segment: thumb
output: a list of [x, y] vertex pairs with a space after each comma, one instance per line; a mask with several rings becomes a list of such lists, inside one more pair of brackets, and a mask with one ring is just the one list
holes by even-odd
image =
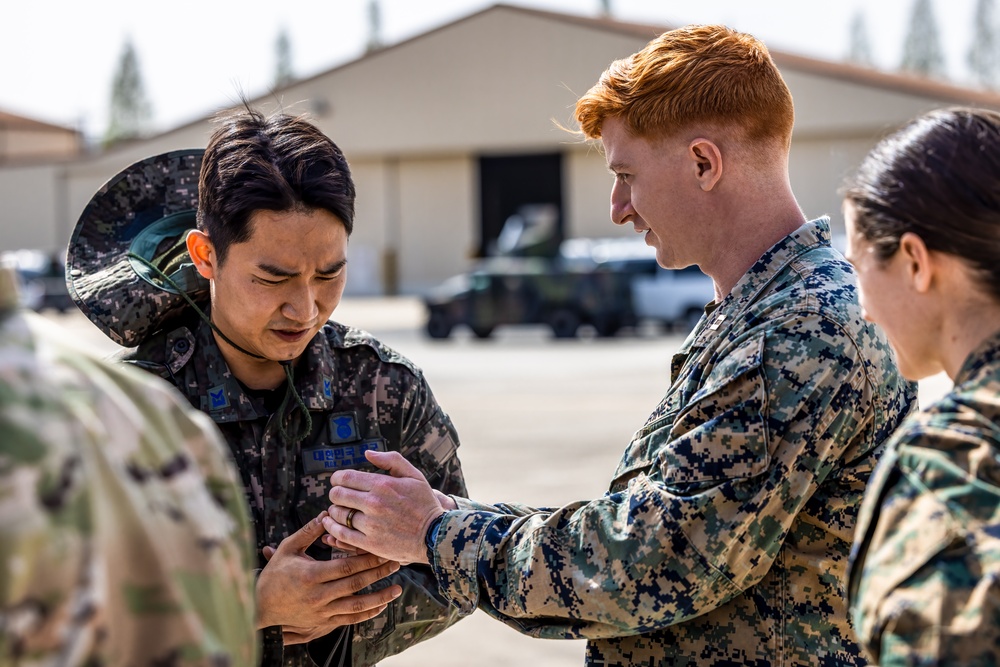
[[[316, 540], [326, 533], [322, 520], [328, 515], [325, 510], [312, 520], [307, 523], [294, 533], [284, 538], [278, 547], [278, 551], [290, 551], [301, 554], [305, 552]], [[264, 557], [267, 558], [266, 552]]]
[[388, 472], [391, 476], [399, 478], [411, 478], [425, 480], [424, 475], [400, 454], [394, 451], [386, 452], [382, 452], [374, 450], [370, 450], [365, 453], [367, 459], [374, 465], [379, 468]]
[[266, 546], [262, 548], [262, 553], [265, 559], [265, 561], [269, 562], [276, 551], [272, 546]]

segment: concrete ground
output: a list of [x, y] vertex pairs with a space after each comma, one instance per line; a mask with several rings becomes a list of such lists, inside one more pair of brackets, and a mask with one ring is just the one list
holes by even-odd
[[[670, 357], [682, 341], [682, 337], [647, 331], [610, 339], [552, 340], [544, 327], [501, 328], [491, 340], [479, 341], [461, 331], [449, 341], [431, 341], [421, 334], [424, 311], [418, 300], [407, 298], [367, 299], [345, 299], [335, 314], [336, 320], [369, 330], [421, 367], [442, 407], [450, 414], [462, 439], [460, 454], [471, 496], [486, 501], [512, 500], [539, 506], [556, 506], [602, 494], [625, 446], [668, 387]], [[583, 663], [584, 642], [528, 639], [478, 611], [442, 635], [381, 663], [388, 667], [443, 667], [544, 665], [548, 667], [577, 667]], [[79, 313], [51, 316], [69, 326], [78, 340], [106, 352], [115, 347]], [[946, 391], [951, 383], [940, 375], [921, 384], [921, 401], [925, 403]]]

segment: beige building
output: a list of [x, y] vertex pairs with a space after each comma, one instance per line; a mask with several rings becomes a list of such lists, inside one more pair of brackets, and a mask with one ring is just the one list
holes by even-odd
[[[559, 206], [559, 225], [564, 237], [624, 235], [609, 223], [608, 206], [611, 178], [599, 151], [558, 126], [572, 126], [573, 105], [612, 60], [631, 54], [668, 26], [649, 26], [498, 5], [281, 89], [272, 96], [252, 101], [256, 107], [306, 113], [345, 150], [358, 186], [357, 219], [350, 247], [349, 293], [419, 292], [462, 270], [495, 239], [504, 220], [523, 204], [550, 203]], [[998, 95], [772, 51], [793, 95], [797, 112], [791, 156], [791, 183], [807, 216], [829, 215], [840, 225], [838, 186], [878, 137], [924, 110], [957, 103], [1000, 108]], [[121, 148], [64, 165], [0, 166], [0, 192], [6, 211], [0, 250], [27, 247], [55, 249], [66, 243], [76, 218], [94, 191], [114, 173], [135, 160], [163, 151], [205, 145], [212, 128], [211, 117]]]
[[83, 138], [80, 132], [74, 129], [48, 123], [0, 110], [0, 166], [12, 163], [41, 162], [65, 160], [79, 157], [83, 151]]

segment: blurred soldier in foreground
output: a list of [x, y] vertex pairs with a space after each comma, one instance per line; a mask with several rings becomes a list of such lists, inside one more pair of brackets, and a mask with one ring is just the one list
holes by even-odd
[[346, 286], [348, 238], [353, 228], [355, 189], [347, 161], [334, 142], [306, 120], [281, 114], [268, 117], [249, 109], [223, 118], [205, 150], [176, 151], [136, 163], [104, 185], [84, 210], [70, 243], [68, 265], [71, 294], [84, 313], [115, 342], [132, 347], [121, 358], [166, 378], [220, 427], [240, 469], [256, 532], [260, 570], [256, 585], [257, 627], [263, 631], [263, 666], [308, 667], [315, 665], [368, 665], [438, 633], [459, 616], [439, 594], [429, 567], [403, 567], [368, 553], [332, 559], [317, 533], [300, 531], [326, 509], [330, 475], [335, 469], [367, 467], [364, 451], [398, 451], [443, 493], [465, 494], [454, 428], [416, 366], [366, 333], [329, 320]]
[[881, 665], [994, 666], [1000, 664], [1000, 306], [1000, 114], [992, 110], [957, 108], [931, 111], [884, 139], [866, 158], [844, 194], [849, 258], [857, 269], [864, 315], [884, 328], [899, 357], [901, 372], [914, 381], [944, 371], [956, 384], [945, 397], [908, 418], [893, 437], [864, 497], [851, 563], [849, 596], [860, 640], [873, 661]]
[[667, 32], [627, 59], [615, 62], [576, 106], [577, 119], [586, 137], [601, 140], [613, 178], [611, 220], [645, 234], [663, 268], [697, 266], [714, 280], [716, 298], [670, 364], [670, 384], [663, 399], [629, 443], [603, 497], [558, 508], [537, 509], [509, 503], [489, 505], [433, 493], [411, 466], [393, 454], [369, 453], [369, 458], [394, 476], [335, 472], [327, 529], [336, 540], [403, 562], [431, 562], [441, 591], [467, 614], [477, 607], [527, 634], [548, 638], [588, 638], [587, 665], [859, 665], [865, 663], [849, 622], [844, 591], [848, 555], [861, 496], [884, 442], [910, 408], [914, 387], [902, 380], [887, 342], [860, 314], [851, 266], [831, 247], [828, 219], [806, 220], [791, 191], [787, 171], [794, 112], [790, 93], [762, 42], [722, 27], [694, 26]]
[[119, 666], [124, 667], [249, 665], [256, 659], [250, 524], [236, 471], [218, 432], [206, 417], [185, 404], [170, 387], [138, 371], [103, 362], [63, 342], [69, 335], [35, 314], [18, 312], [13, 269], [0, 265], [0, 592], [0, 665]]

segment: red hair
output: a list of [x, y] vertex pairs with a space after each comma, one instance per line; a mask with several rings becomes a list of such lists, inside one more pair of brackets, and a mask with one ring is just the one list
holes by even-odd
[[663, 33], [630, 57], [613, 62], [591, 89], [577, 102], [575, 115], [583, 134], [590, 139], [600, 139], [603, 122], [610, 117], [620, 117], [631, 132], [640, 138], [668, 136], [693, 123], [710, 123], [740, 128], [746, 140], [782, 139], [786, 149], [790, 141], [794, 116], [791, 95], [766, 47], [754, 37], [722, 26], [688, 26]]

